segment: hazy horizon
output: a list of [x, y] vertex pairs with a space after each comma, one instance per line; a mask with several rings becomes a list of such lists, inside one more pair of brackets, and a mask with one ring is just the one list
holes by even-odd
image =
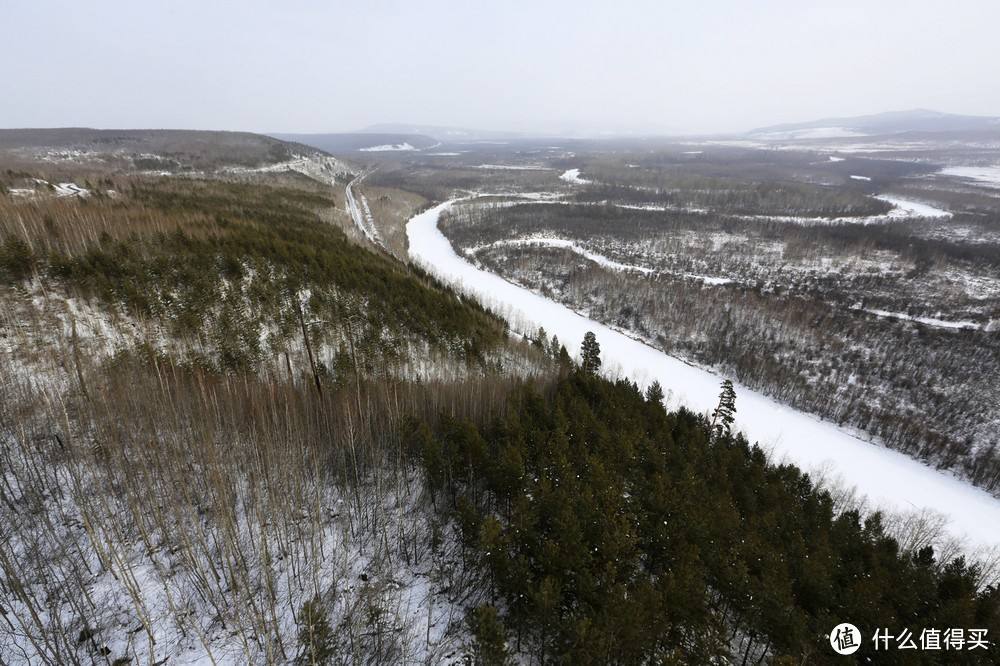
[[990, 32], [1000, 21], [1000, 4], [981, 2], [853, 2], [808, 6], [786, 0], [758, 3], [716, 2], [697, 7], [640, 1], [616, 10], [595, 2], [515, 3], [480, 8], [445, 2], [318, 6], [303, 0], [275, 5], [258, 1], [199, 4], [187, 0], [153, 8], [114, 0], [95, 6], [58, 1], [6, 7], [10, 33], [0, 50], [9, 66], [4, 73], [8, 96], [0, 110], [0, 127], [64, 127], [222, 129], [274, 133], [352, 132], [376, 124], [438, 125], [535, 134], [678, 134], [738, 132], [765, 125], [920, 108], [969, 115], [1000, 115], [1000, 87], [993, 86], [1000, 47]]

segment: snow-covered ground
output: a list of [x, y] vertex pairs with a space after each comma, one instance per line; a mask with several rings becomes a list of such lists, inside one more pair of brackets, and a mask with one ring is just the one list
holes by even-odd
[[584, 179], [580, 177], [580, 169], [571, 169], [564, 172], [560, 177], [561, 180], [574, 184], [589, 184], [591, 181]]
[[867, 216], [839, 217], [835, 218], [761, 214], [743, 215], [737, 216], [741, 219], [786, 222], [809, 225], [854, 224], [864, 225], [875, 224], [914, 218], [952, 218], [952, 213], [925, 203], [892, 195], [877, 195], [873, 197], [894, 205], [893, 209], [883, 214]]
[[[289, 171], [297, 172], [322, 182], [327, 183], [337, 175], [348, 171], [347, 167], [341, 162], [335, 158], [318, 154], [296, 155], [289, 160], [254, 167], [234, 166], [223, 167], [219, 172], [231, 174], [278, 173]], [[168, 172], [156, 172], [165, 175], [172, 175]]]
[[474, 167], [479, 169], [494, 170], [536, 171], [545, 171], [552, 170], [551, 168], [541, 165], [513, 165], [491, 164], [481, 164]]
[[383, 152], [414, 151], [419, 150], [407, 142], [395, 144], [383, 144], [357, 149], [362, 152]]
[[549, 237], [531, 237], [526, 238], [503, 240], [466, 249], [465, 253], [470, 256], [474, 256], [481, 251], [491, 247], [512, 246], [534, 246], [567, 249], [605, 268], [616, 271], [640, 273], [646, 275], [669, 274], [683, 277], [704, 283], [708, 285], [718, 286], [733, 283], [731, 279], [696, 274], [660, 271], [643, 266], [618, 262], [604, 255], [588, 250], [572, 240]]
[[648, 275], [657, 272], [652, 269], [645, 267], [617, 262], [603, 255], [589, 251], [573, 241], [559, 238], [541, 237], [526, 238], [498, 241], [487, 246], [482, 246], [466, 249], [467, 254], [473, 255], [487, 247], [506, 246], [535, 246], [567, 249], [603, 267], [611, 270], [637, 272]]
[[75, 197], [86, 198], [90, 195], [90, 191], [71, 182], [66, 182], [64, 183], [60, 183], [54, 186], [57, 196], [62, 197]]
[[1000, 167], [949, 167], [941, 170], [940, 173], [944, 175], [956, 176], [962, 178], [972, 180], [977, 185], [992, 188], [1000, 188]]
[[[750, 439], [771, 450], [775, 459], [788, 459], [806, 470], [825, 470], [860, 489], [877, 508], [893, 511], [931, 510], [946, 515], [953, 535], [964, 539], [969, 549], [1000, 545], [1000, 500], [946, 473], [940, 472], [900, 453], [871, 444], [830, 423], [792, 409], [738, 384], [737, 425]], [[716, 406], [721, 377], [685, 363], [624, 334], [471, 264], [457, 254], [437, 226], [439, 216], [456, 202], [452, 199], [413, 217], [406, 226], [412, 260], [447, 283], [456, 285], [508, 319], [514, 330], [531, 334], [540, 326], [568, 343], [580, 340], [588, 330], [597, 334], [607, 372], [632, 378], [643, 387], [656, 378], [668, 392], [668, 402], [704, 412]]]
[[877, 195], [875, 198], [892, 204], [895, 208], [885, 215], [889, 219], [901, 219], [918, 217], [929, 218], [947, 218], [952, 217], [952, 213], [948, 211], [920, 202], [892, 195]]
[[971, 321], [963, 320], [955, 321], [929, 317], [912, 316], [905, 313], [894, 312], [878, 309], [862, 308], [866, 312], [881, 317], [912, 321], [936, 328], [957, 329], [969, 329], [978, 330], [982, 328], [981, 324]]

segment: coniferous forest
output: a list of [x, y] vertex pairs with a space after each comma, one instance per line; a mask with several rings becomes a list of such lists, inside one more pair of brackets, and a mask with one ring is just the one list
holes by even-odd
[[[1000, 592], [994, 588], [978, 590], [978, 570], [961, 559], [938, 563], [932, 547], [906, 553], [885, 531], [879, 514], [836, 513], [833, 498], [792, 465], [771, 465], [758, 447], [688, 411], [666, 412], [658, 401], [648, 401], [628, 380], [614, 383], [577, 368], [542, 391], [524, 387], [511, 394], [507, 415], [480, 425], [449, 418], [408, 422], [407, 447], [420, 461], [437, 508], [454, 515], [466, 559], [481, 569], [490, 602], [474, 610], [476, 649], [485, 663], [504, 663], [507, 656], [527, 651], [540, 663], [710, 663], [730, 656], [738, 663], [839, 663], [825, 650], [826, 634], [844, 617], [860, 626], [941, 627], [999, 626]], [[870, 643], [860, 653], [878, 663], [917, 663], [908, 653], [877, 653]], [[944, 663], [975, 663], [979, 655], [948, 655]]]

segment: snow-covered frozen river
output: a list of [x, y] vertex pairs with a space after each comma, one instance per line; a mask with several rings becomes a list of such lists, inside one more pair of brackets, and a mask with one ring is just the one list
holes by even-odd
[[[902, 454], [858, 439], [835, 425], [783, 405], [743, 386], [737, 385], [737, 427], [780, 459], [788, 459], [807, 471], [823, 469], [863, 492], [876, 507], [892, 511], [932, 509], [948, 516], [951, 534], [965, 539], [970, 548], [1000, 544], [1000, 500], [948, 474], [934, 470]], [[456, 286], [507, 319], [515, 331], [532, 334], [542, 325], [550, 335], [555, 334], [573, 353], [588, 330], [596, 333], [606, 371], [634, 379], [641, 387], [656, 378], [662, 385], [672, 406], [682, 404], [701, 413], [712, 409], [717, 401], [721, 377], [677, 359], [476, 266], [457, 254], [437, 225], [439, 216], [457, 200], [447, 201], [413, 217], [406, 226], [411, 259], [446, 283]]]

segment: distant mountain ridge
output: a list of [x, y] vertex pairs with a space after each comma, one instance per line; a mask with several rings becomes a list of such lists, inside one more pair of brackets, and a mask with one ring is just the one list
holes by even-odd
[[322, 151], [307, 145], [289, 142], [257, 133], [229, 131], [156, 129], [101, 129], [69, 127], [65, 128], [30, 128], [0, 129], [0, 153], [51, 162], [79, 163], [91, 159], [105, 164], [110, 160], [145, 164], [140, 168], [178, 170], [209, 169], [225, 165], [248, 167], [257, 167], [286, 161], [298, 156], [320, 156]]
[[835, 117], [803, 122], [778, 124], [754, 129], [747, 134], [759, 138], [793, 139], [828, 138], [896, 134], [911, 132], [939, 132], [1000, 130], [1000, 117], [953, 114], [923, 109], [915, 109], [849, 117]]

